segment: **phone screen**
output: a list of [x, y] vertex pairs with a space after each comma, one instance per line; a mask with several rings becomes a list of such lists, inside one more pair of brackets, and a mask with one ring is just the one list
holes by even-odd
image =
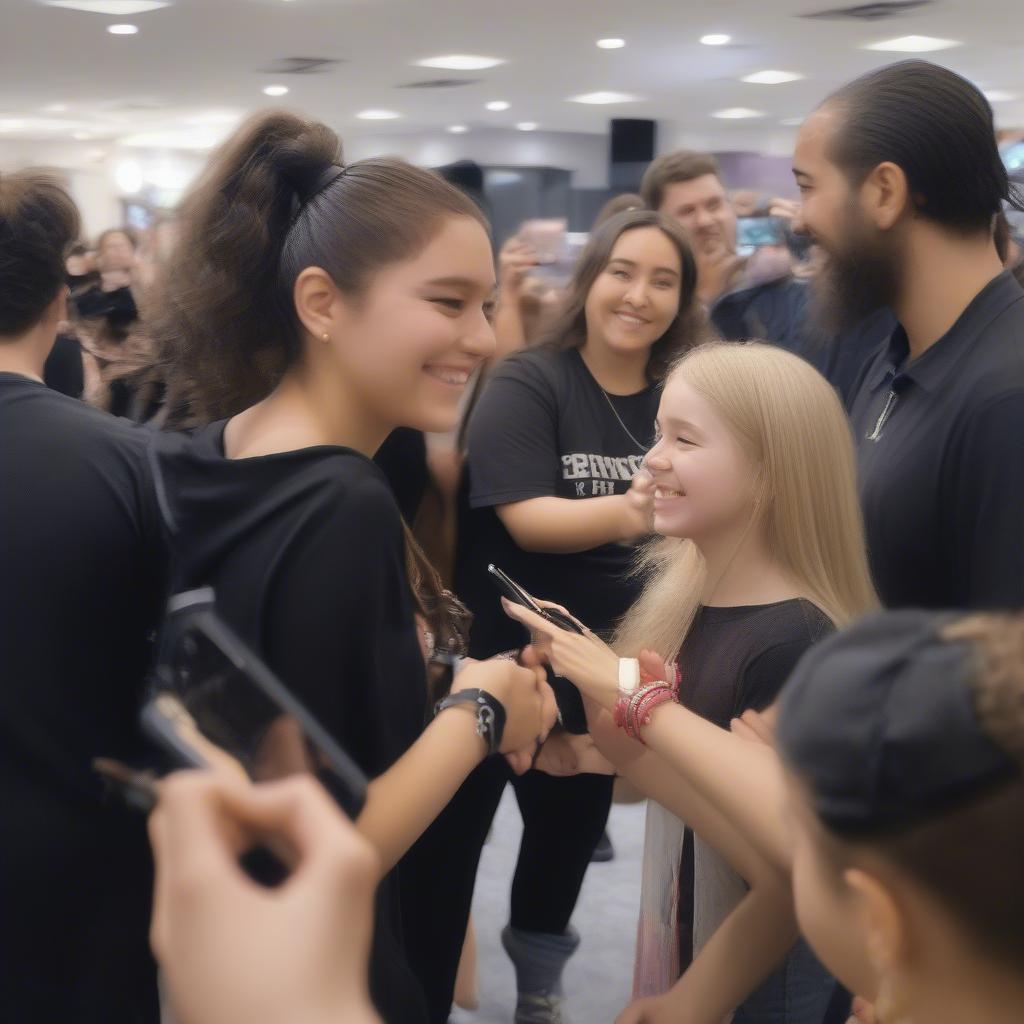
[[781, 217], [743, 217], [738, 219], [737, 226], [737, 248], [750, 250], [767, 246], [781, 246], [786, 244], [786, 236], [785, 225]]
[[254, 781], [267, 781], [306, 771], [316, 775], [350, 816], [356, 816], [365, 799], [366, 777], [335, 741], [268, 668], [217, 616], [208, 603], [172, 614], [161, 653], [158, 675], [162, 687], [175, 695], [204, 738], [237, 760]]

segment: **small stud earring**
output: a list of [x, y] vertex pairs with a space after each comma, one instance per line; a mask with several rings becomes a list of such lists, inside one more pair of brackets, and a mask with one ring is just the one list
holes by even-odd
[[328, 343], [330, 339], [329, 334], [325, 332], [321, 335], [323, 343]]

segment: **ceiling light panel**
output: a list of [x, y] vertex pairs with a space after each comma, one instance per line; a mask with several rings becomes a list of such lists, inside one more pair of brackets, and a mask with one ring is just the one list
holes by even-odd
[[370, 109], [359, 112], [356, 116], [360, 120], [381, 121], [398, 119], [401, 115], [394, 111], [379, 109]]
[[427, 58], [415, 62], [418, 66], [443, 69], [468, 71], [485, 70], [505, 63], [504, 59], [484, 56], [458, 54]]
[[508, 110], [510, 108], [510, 104], [505, 101], [491, 101], [485, 105], [487, 110], [495, 112], [500, 112]]
[[803, 75], [798, 73], [776, 70], [766, 70], [747, 75], [742, 78], [743, 82], [750, 84], [773, 85], [783, 84], [803, 79]]
[[720, 46], [727, 45], [731, 40], [731, 36], [724, 34], [707, 34], [700, 38], [701, 44], [708, 46]]
[[595, 105], [605, 105], [632, 102], [638, 101], [638, 97], [628, 94], [610, 91], [599, 91], [570, 97], [568, 101], [577, 103]]
[[712, 113], [711, 116], [718, 119], [731, 120], [749, 119], [758, 118], [765, 116], [764, 112], [748, 108], [738, 107], [720, 109]]
[[42, 0], [46, 5], [56, 8], [86, 12], [115, 17], [127, 17], [149, 12], [169, 6], [169, 0]]
[[597, 40], [597, 47], [602, 49], [611, 50], [623, 48], [626, 45], [624, 40], [620, 38], [606, 38]]
[[963, 45], [959, 41], [919, 35], [909, 35], [865, 45], [865, 49], [884, 52], [924, 53], [948, 49]]

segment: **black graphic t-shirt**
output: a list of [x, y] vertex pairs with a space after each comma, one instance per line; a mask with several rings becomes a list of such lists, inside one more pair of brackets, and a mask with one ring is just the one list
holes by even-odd
[[507, 359], [495, 372], [472, 415], [468, 432], [468, 508], [463, 504], [456, 589], [474, 613], [470, 653], [482, 658], [523, 643], [523, 629], [504, 615], [495, 586], [485, 569], [491, 561], [537, 597], [562, 603], [597, 633], [608, 633], [638, 595], [638, 582], [629, 575], [635, 551], [631, 545], [613, 543], [575, 554], [529, 553], [518, 547], [497, 517], [495, 506], [547, 496], [576, 500], [626, 493], [652, 439], [660, 391], [656, 385], [629, 396], [605, 396], [576, 349], [555, 352], [543, 349], [521, 352]]

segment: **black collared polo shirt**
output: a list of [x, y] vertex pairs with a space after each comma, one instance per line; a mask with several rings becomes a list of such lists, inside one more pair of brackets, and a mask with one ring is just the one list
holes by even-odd
[[873, 577], [883, 603], [889, 607], [964, 608], [1024, 607], [1024, 291], [1008, 271], [995, 278], [975, 298], [947, 334], [916, 359], [910, 361], [906, 332], [900, 326], [865, 369], [850, 408], [858, 451], [860, 491]]

